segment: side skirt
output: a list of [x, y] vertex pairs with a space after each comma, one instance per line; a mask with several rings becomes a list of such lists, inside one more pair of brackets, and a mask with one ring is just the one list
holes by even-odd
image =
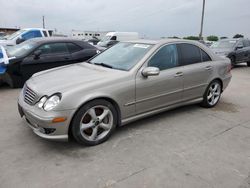
[[198, 99], [194, 99], [190, 101], [181, 102], [173, 105], [158, 109], [157, 109], [147, 112], [140, 114], [138, 114], [134, 116], [124, 119], [121, 121], [121, 126], [125, 125], [134, 121], [141, 119], [145, 117], [151, 116], [162, 112], [177, 108], [183, 106], [194, 104], [196, 104], [202, 102], [203, 98], [196, 98]]

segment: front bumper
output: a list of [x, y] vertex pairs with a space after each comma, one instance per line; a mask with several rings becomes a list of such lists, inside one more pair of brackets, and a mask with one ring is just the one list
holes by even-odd
[[[30, 128], [32, 129], [35, 134], [42, 138], [50, 140], [63, 141], [67, 141], [68, 139], [68, 131], [71, 119], [72, 118], [75, 111], [73, 110], [58, 111], [54, 111], [46, 112], [40, 109], [39, 109], [35, 106], [31, 106], [27, 104], [19, 97], [18, 104], [18, 108], [20, 116], [25, 119]], [[54, 118], [58, 118], [56, 117], [64, 117], [67, 119], [63, 122], [55, 123], [52, 122]]]

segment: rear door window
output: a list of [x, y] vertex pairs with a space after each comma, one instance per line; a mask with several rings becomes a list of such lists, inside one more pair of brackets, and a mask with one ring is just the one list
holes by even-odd
[[199, 50], [201, 50], [202, 60], [203, 62], [212, 61], [212, 60], [208, 54], [204, 51], [201, 49]]
[[190, 44], [177, 44], [178, 51], [179, 57], [179, 64], [182, 66], [187, 65], [194, 64], [202, 62], [202, 60], [200, 48], [194, 45]]
[[163, 47], [149, 60], [148, 65], [148, 66], [160, 68], [158, 69], [162, 70], [168, 69], [170, 68], [177, 67], [178, 65], [178, 55], [176, 45], [172, 44], [173, 45], [167, 45]]
[[82, 50], [83, 49], [79, 46], [73, 43], [67, 43], [67, 46], [70, 53], [72, 53], [77, 52]]
[[69, 53], [68, 50], [66, 43], [51, 43], [49, 44], [45, 44], [39, 47], [39, 48], [37, 49], [42, 51], [42, 54], [60, 54]]

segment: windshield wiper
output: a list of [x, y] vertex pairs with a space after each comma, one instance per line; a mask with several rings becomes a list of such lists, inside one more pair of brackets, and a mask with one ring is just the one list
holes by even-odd
[[103, 63], [92, 63], [96, 65], [105, 67], [110, 68], [111, 68], [112, 70], [113, 66]]

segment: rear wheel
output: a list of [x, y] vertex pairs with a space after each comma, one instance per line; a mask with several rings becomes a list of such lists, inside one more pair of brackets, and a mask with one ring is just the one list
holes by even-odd
[[217, 102], [218, 103], [221, 96], [222, 88], [221, 83], [217, 80], [215, 80], [211, 82], [206, 90], [204, 95], [203, 98], [202, 106], [208, 108], [212, 108], [212, 107], [216, 106]]
[[250, 67], [250, 60], [248, 63], [247, 61], [247, 66]]
[[105, 100], [97, 99], [86, 104], [82, 107], [80, 109], [76, 114], [72, 122], [72, 129], [71, 129], [73, 137], [77, 140], [76, 141], [82, 144], [89, 145], [93, 146], [101, 143], [107, 140], [111, 135], [113, 131], [114, 131], [117, 124], [117, 114], [116, 110], [113, 105], [109, 102]]

